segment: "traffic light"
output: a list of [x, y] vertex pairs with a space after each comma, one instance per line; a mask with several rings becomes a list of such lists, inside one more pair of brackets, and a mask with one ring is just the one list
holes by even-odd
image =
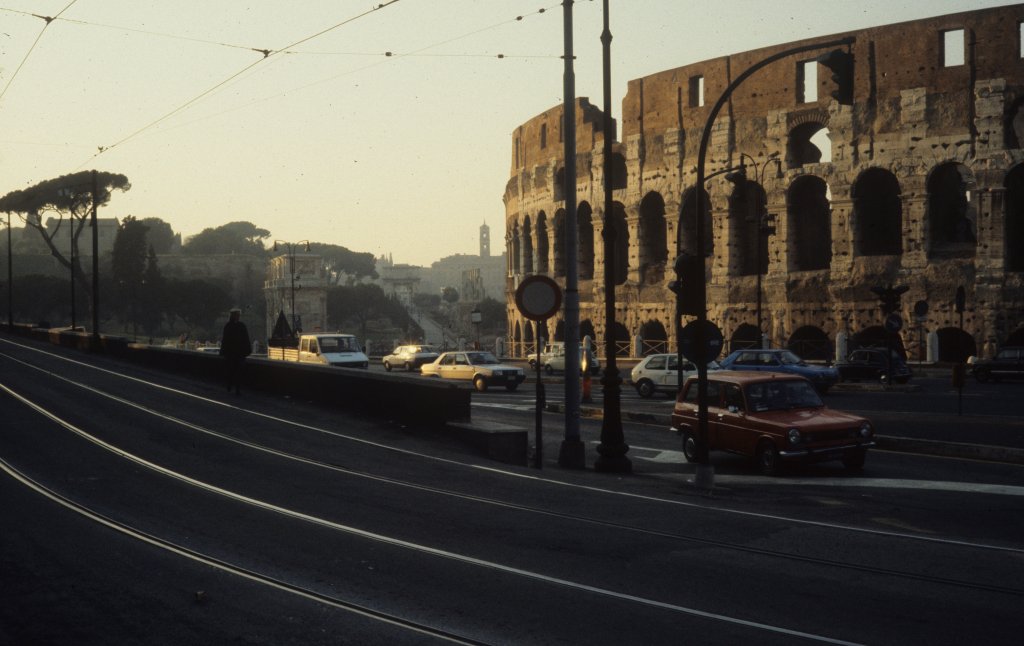
[[674, 265], [676, 280], [671, 281], [668, 286], [669, 290], [677, 295], [678, 311], [679, 315], [691, 315], [695, 316], [701, 314], [698, 290], [703, 289], [704, 281], [704, 268], [700, 256], [684, 253], [676, 258]]
[[854, 55], [850, 52], [837, 49], [816, 58], [817, 62], [823, 65], [832, 71], [831, 78], [837, 88], [830, 94], [842, 105], [853, 105], [853, 87]]
[[880, 286], [871, 287], [871, 291], [875, 293], [879, 298], [881, 311], [886, 315], [896, 312], [900, 309], [901, 295], [908, 291], [910, 287], [903, 285], [894, 287], [890, 284], [888, 287]]

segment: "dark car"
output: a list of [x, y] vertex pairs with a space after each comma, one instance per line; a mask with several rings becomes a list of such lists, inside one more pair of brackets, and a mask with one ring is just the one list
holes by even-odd
[[[718, 450], [754, 457], [761, 472], [767, 475], [777, 475], [784, 463], [841, 460], [846, 468], [857, 471], [863, 467], [867, 450], [875, 446], [874, 430], [870, 422], [862, 417], [828, 408], [808, 380], [800, 376], [766, 372], [747, 372], [718, 370], [709, 375], [707, 386], [708, 432], [708, 450]], [[698, 397], [697, 378], [690, 377], [678, 397], [671, 418], [671, 428], [682, 436], [683, 453], [687, 461], [696, 462], [698, 455]]]
[[778, 372], [798, 375], [804, 377], [810, 381], [820, 393], [825, 393], [828, 389], [839, 381], [839, 373], [834, 367], [813, 365], [807, 363], [797, 355], [788, 349], [745, 349], [734, 351], [719, 363], [722, 370], [732, 370]]
[[383, 357], [382, 361], [384, 368], [388, 371], [401, 368], [407, 371], [417, 370], [424, 364], [433, 362], [440, 354], [434, 346], [412, 344], [399, 346], [390, 354]]
[[1002, 379], [1024, 378], [1024, 346], [1007, 346], [998, 351], [995, 357], [991, 359], [976, 359], [971, 366], [971, 370], [978, 382], [998, 381]]
[[[859, 381], [864, 380], [886, 382], [889, 378], [890, 366], [886, 359], [887, 353], [886, 348], [861, 348], [851, 352], [845, 360], [837, 362], [836, 367], [842, 381]], [[892, 350], [890, 355], [892, 383], [907, 383], [912, 377], [912, 371], [901, 356]]]

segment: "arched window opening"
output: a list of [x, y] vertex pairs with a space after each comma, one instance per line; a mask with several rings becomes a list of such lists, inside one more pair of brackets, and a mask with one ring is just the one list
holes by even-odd
[[878, 168], [872, 168], [862, 172], [852, 187], [855, 230], [855, 247], [857, 254], [865, 256], [890, 255], [902, 254], [902, 203], [900, 197], [901, 190], [897, 179], [891, 172]]
[[787, 193], [787, 209], [794, 270], [803, 271], [826, 269], [830, 267], [832, 252], [831, 227], [831, 209], [828, 197], [828, 187], [825, 181], [817, 177], [808, 175], [797, 178], [790, 187]]
[[810, 122], [798, 125], [791, 130], [788, 141], [787, 150], [787, 160], [789, 168], [797, 168], [803, 165], [825, 162], [831, 162], [831, 142], [828, 129], [822, 123]]
[[977, 354], [977, 349], [974, 337], [959, 328], [948, 327], [937, 330], [938, 343], [939, 347], [938, 360], [942, 362], [960, 363], [966, 361], [968, 357]]
[[555, 202], [565, 200], [565, 171], [564, 167], [560, 167], [555, 171], [553, 183], [553, 197]]
[[667, 331], [661, 322], [652, 320], [647, 322], [641, 327], [640, 334], [642, 341], [641, 353], [643, 357], [651, 354], [669, 352]]
[[1005, 267], [1007, 271], [1024, 272], [1024, 165], [1017, 165], [1008, 173], [1004, 182], [1006, 193], [1004, 219], [1004, 247]]
[[[888, 335], [884, 327], [880, 326], [870, 326], [859, 331], [853, 335], [848, 346], [848, 350], [852, 350], [862, 348], [886, 348], [888, 343]], [[904, 359], [908, 357], [901, 334], [893, 335], [893, 349]]]
[[611, 159], [611, 170], [612, 186], [613, 190], [622, 189], [627, 188], [628, 182], [628, 175], [626, 163], [624, 156], [620, 153], [613, 153]]
[[629, 233], [624, 208], [621, 203], [614, 202], [610, 224], [614, 233], [614, 284], [619, 285], [623, 284], [627, 281], [629, 266]]
[[728, 178], [734, 183], [734, 188], [729, 198], [729, 212], [731, 245], [734, 252], [730, 273], [734, 275], [752, 275], [767, 273], [768, 257], [768, 236], [759, 233], [767, 201], [766, 193], [761, 185], [742, 176], [729, 174]]
[[928, 206], [929, 250], [932, 255], [973, 255], [976, 247], [977, 210], [972, 203], [971, 197], [974, 181], [967, 167], [958, 163], [946, 163], [935, 168], [927, 180]]
[[520, 240], [518, 224], [514, 224], [512, 229], [511, 236], [511, 246], [512, 270], [512, 274], [521, 274], [521, 266], [520, 262], [521, 258], [521, 242]]
[[643, 278], [658, 281], [663, 278], [668, 255], [664, 200], [658, 192], [651, 192], [644, 197], [640, 205], [639, 232], [639, 263]]
[[523, 257], [522, 262], [525, 274], [532, 274], [534, 270], [534, 264], [533, 251], [534, 251], [531, 219], [527, 215], [524, 220], [523, 229], [523, 240], [522, 247]]
[[564, 342], [565, 338], [564, 335], [564, 331], [565, 325], [564, 320], [560, 319], [556, 323], [554, 334], [553, 341]]
[[553, 261], [554, 267], [554, 274], [557, 278], [566, 276], [565, 261], [565, 254], [566, 250], [565, 241], [565, 231], [564, 227], [565, 219], [565, 211], [560, 209], [556, 212], [553, 225], [554, 227], [553, 235], [554, 241], [554, 257]]
[[803, 326], [794, 331], [786, 346], [804, 360], [818, 360], [827, 361], [834, 356], [834, 345], [823, 330], [814, 326]]
[[612, 325], [611, 332], [616, 356], [630, 356], [631, 352], [631, 341], [630, 334], [626, 327], [619, 321], [614, 321]]
[[761, 348], [761, 334], [755, 325], [745, 323], [738, 326], [731, 336], [730, 341], [729, 350], [733, 351], [741, 349], [756, 348]]
[[[680, 224], [681, 244], [681, 252], [697, 256], [696, 227], [697, 193], [693, 187], [684, 191], [681, 207]], [[714, 252], [711, 207], [710, 197], [703, 189], [700, 193], [703, 201], [702, 210], [704, 217], [704, 232], [706, 256], [712, 256]]]
[[1004, 133], [1005, 147], [1008, 149], [1019, 149], [1024, 147], [1024, 96], [1013, 102], [1006, 111], [1004, 122]]
[[588, 202], [581, 202], [577, 208], [578, 232], [578, 279], [583, 280], [591, 280], [594, 276], [594, 228], [592, 218], [592, 210]]
[[542, 211], [537, 215], [536, 232], [537, 262], [537, 273], [547, 273], [550, 271], [549, 250], [549, 243], [547, 221], [545, 213]]
[[596, 346], [596, 333], [593, 324], [588, 318], [580, 322], [580, 335], [581, 343], [584, 337], [589, 336], [595, 344], [593, 348], [596, 354], [600, 354], [599, 350]]

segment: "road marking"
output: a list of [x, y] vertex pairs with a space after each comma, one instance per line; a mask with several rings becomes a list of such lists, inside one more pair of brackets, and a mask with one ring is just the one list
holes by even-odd
[[[794, 478], [736, 475], [723, 475], [715, 473], [715, 480], [725, 483], [742, 484], [750, 484], [853, 487], [927, 490], [953, 492], [990, 494], [1016, 496], [1024, 496], [1024, 487], [1020, 486], [965, 482], [917, 480], [910, 479], [870, 478], [861, 476], [817, 478], [812, 477]], [[656, 449], [630, 445], [631, 458], [661, 464], [688, 464], [682, 451]], [[595, 446], [601, 442], [594, 441]]]

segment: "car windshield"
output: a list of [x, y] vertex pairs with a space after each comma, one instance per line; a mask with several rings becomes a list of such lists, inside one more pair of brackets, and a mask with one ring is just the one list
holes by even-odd
[[789, 351], [785, 351], [778, 354], [779, 359], [783, 365], [798, 365], [803, 363], [803, 361], [800, 357], [793, 353]]
[[318, 338], [321, 353], [356, 352], [362, 351], [356, 338], [349, 336], [324, 336]]
[[746, 388], [746, 397], [751, 412], [761, 412], [779, 410], [788, 410], [796, 408], [818, 408], [824, 405], [820, 397], [810, 383], [802, 380], [775, 380], [750, 384]]
[[422, 353], [437, 353], [436, 347], [428, 346], [416, 346], [412, 348], [413, 352]]
[[472, 352], [468, 354], [470, 363], [474, 365], [481, 365], [500, 364], [499, 360], [491, 353], [487, 352]]

